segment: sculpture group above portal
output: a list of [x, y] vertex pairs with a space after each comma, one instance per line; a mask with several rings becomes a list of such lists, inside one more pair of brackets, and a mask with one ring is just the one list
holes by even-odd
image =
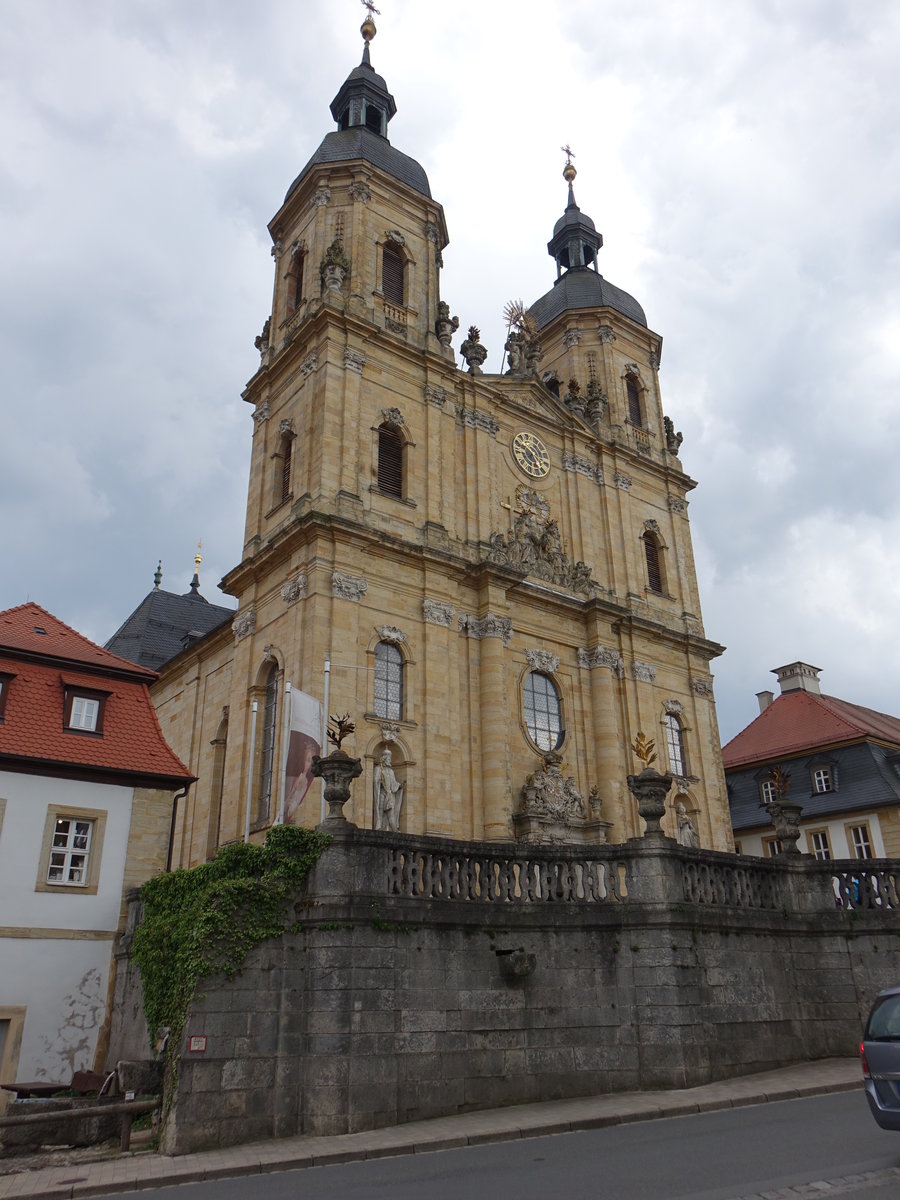
[[490, 534], [488, 560], [499, 565], [511, 566], [537, 578], [588, 596], [592, 596], [597, 585], [591, 580], [591, 569], [582, 561], [573, 563], [563, 551], [558, 523], [550, 517], [550, 507], [546, 500], [536, 491], [520, 486], [516, 493], [516, 514], [514, 526], [506, 535], [496, 532]]
[[564, 777], [561, 770], [562, 756], [554, 751], [550, 751], [542, 756], [542, 768], [528, 775], [521, 792], [521, 807], [513, 816], [516, 839], [527, 844], [581, 844], [606, 840], [603, 831], [610, 826], [599, 819], [599, 798], [593, 789], [588, 805], [577, 788], [574, 777]]

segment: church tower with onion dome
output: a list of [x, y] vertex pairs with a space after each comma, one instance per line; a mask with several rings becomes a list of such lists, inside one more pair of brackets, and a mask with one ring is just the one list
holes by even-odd
[[[347, 747], [364, 765], [345, 813], [356, 825], [447, 837], [532, 844], [622, 842], [643, 829], [626, 777], [640, 768], [631, 748], [639, 734], [655, 742], [661, 767], [674, 777], [662, 828], [676, 837], [682, 804], [702, 847], [732, 848], [709, 664], [723, 650], [703, 633], [685, 497], [695, 485], [680, 463], [680, 437], [663, 411], [658, 376], [662, 344], [637, 301], [598, 273], [602, 237], [575, 201], [572, 155], [566, 157], [567, 204], [548, 245], [557, 280], [531, 307], [511, 305], [504, 374], [486, 374], [479, 330], [462, 328], [441, 294], [440, 273], [448, 238], [444, 214], [419, 163], [392, 145], [395, 100], [371, 62], [372, 12], [362, 24], [363, 54], [330, 105], [335, 124], [298, 175], [269, 226], [275, 270], [271, 311], [257, 340], [259, 367], [243, 393], [253, 424], [244, 550], [221, 587], [240, 602], [235, 620], [187, 646], [163, 667], [153, 694], [165, 736], [199, 779], [177, 813], [173, 862], [191, 866], [233, 839], [259, 839], [285, 812], [279, 793], [286, 734], [286, 685], [323, 701], [327, 661], [330, 713], [350, 713], [357, 730]], [[400, 791], [389, 821], [375, 802], [373, 785], [386, 751]], [[288, 818], [311, 826], [321, 819], [318, 782]]]

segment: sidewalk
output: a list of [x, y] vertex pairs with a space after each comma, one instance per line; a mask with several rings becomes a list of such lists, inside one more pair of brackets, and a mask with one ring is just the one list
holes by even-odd
[[[862, 1076], [858, 1058], [824, 1060], [682, 1090], [616, 1094], [478, 1111], [361, 1133], [323, 1137], [301, 1136], [185, 1155], [174, 1159], [149, 1152], [126, 1153], [104, 1161], [73, 1163], [0, 1176], [0, 1200], [39, 1197], [43, 1200], [95, 1196], [192, 1182], [415, 1153], [566, 1132], [862, 1088]], [[15, 1159], [0, 1160], [0, 1170], [14, 1167]]]

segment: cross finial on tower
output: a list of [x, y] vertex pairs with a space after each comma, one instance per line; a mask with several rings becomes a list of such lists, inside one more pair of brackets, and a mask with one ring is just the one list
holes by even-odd
[[158, 590], [161, 584], [162, 576], [161, 559], [160, 559], [156, 570], [154, 574], [154, 590]]
[[567, 160], [563, 172], [564, 179], [571, 185], [577, 173], [573, 163], [574, 153], [568, 144], [561, 147], [561, 149], [566, 155]]

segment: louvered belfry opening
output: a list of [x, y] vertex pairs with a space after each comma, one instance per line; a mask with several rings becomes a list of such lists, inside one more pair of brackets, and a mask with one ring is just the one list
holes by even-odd
[[292, 456], [293, 438], [288, 436], [284, 439], [282, 459], [281, 490], [280, 499], [282, 503], [286, 502], [289, 498], [291, 494], [291, 476]]
[[639, 389], [633, 376], [629, 375], [626, 379], [626, 386], [628, 409], [628, 416], [629, 420], [633, 425], [642, 426], [642, 419]]
[[378, 467], [377, 471], [378, 489], [382, 493], [399, 499], [403, 499], [403, 441], [396, 429], [386, 423], [378, 429]]
[[656, 541], [652, 534], [647, 533], [643, 536], [649, 589], [657, 593], [663, 593], [662, 584], [659, 551]]
[[382, 292], [385, 300], [397, 305], [404, 305], [404, 261], [402, 256], [391, 243], [384, 245], [382, 267]]

